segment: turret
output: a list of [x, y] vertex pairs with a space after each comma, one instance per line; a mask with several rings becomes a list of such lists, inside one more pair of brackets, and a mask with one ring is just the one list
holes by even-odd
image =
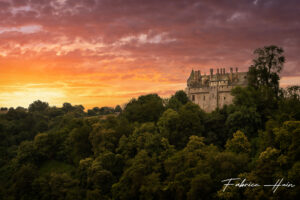
[[198, 82], [199, 80], [201, 84], [201, 78], [202, 80], [201, 73], [201, 72], [202, 71], [198, 70]]
[[197, 81], [198, 79], [198, 71], [195, 71], [194, 76], [194, 81]]
[[192, 69], [191, 73], [187, 81], [187, 85], [190, 86], [192, 81], [194, 80], [194, 70]]

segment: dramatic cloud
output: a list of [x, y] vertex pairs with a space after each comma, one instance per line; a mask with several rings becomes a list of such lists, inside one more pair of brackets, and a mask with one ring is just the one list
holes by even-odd
[[0, 0], [0, 106], [28, 106], [29, 102], [38, 99], [43, 99], [52, 104], [61, 104], [66, 101], [73, 103], [82, 104], [88, 107], [121, 104], [138, 95], [155, 92], [166, 97], [179, 89], [184, 89], [186, 80], [192, 68], [208, 72], [210, 67], [224, 67], [239, 66], [241, 71], [246, 71], [251, 63], [254, 49], [268, 45], [274, 44], [284, 48], [287, 61], [282, 74], [282, 85], [299, 84], [300, 72], [299, 68], [300, 62], [299, 54], [300, 50], [300, 3], [295, 0], [163, 0], [4, 0]]

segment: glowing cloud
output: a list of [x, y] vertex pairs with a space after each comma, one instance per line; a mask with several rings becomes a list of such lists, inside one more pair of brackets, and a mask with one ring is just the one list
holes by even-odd
[[112, 106], [125, 103], [132, 98], [142, 94], [151, 93], [157, 93], [166, 97], [177, 90], [185, 88], [186, 80], [192, 68], [199, 69], [204, 73], [209, 71], [210, 67], [239, 67], [241, 71], [246, 71], [251, 63], [253, 49], [267, 45], [274, 44], [284, 48], [287, 61], [282, 74], [282, 85], [299, 84], [300, 71], [298, 67], [300, 63], [299, 52], [300, 52], [299, 1], [237, 1], [233, 3], [227, 0], [213, 1], [202, 1], [194, 0], [188, 1], [176, 0], [154, 1], [142, 0], [123, 1], [101, 0], [77, 1], [58, 0], [36, 1], [0, 0], [0, 106], [25, 106], [37, 99], [47, 101], [52, 105], [60, 105], [65, 102], [76, 104], [82, 104], [87, 108], [95, 106]]

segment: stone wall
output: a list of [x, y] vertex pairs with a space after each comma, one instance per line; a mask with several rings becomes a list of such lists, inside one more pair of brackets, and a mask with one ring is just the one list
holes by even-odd
[[231, 104], [233, 100], [233, 96], [231, 94], [231, 89], [237, 86], [241, 86], [243, 87], [247, 85], [247, 72], [238, 72], [238, 69], [236, 67], [236, 71], [234, 74], [231, 67], [230, 73], [226, 73], [225, 68], [220, 68], [222, 69], [218, 69], [216, 74], [213, 74], [213, 69], [210, 70], [211, 74], [209, 76], [205, 75], [202, 76], [200, 71], [195, 71], [197, 72], [192, 71], [190, 76], [187, 82], [186, 92], [190, 100], [199, 105], [204, 111], [209, 112], [213, 111], [217, 108], [221, 108], [225, 105]]

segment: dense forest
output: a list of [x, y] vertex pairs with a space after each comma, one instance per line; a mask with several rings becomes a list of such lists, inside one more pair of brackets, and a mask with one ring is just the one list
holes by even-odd
[[[47, 102], [35, 101], [27, 108], [1, 108], [0, 116], [0, 199], [11, 200], [79, 200], [84, 199], [89, 200], [124, 199], [129, 200], [142, 199], [146, 200], [155, 199], [197, 200], [202, 199], [295, 199], [300, 196], [300, 86], [292, 86], [284, 89], [279, 87], [279, 76], [285, 61], [282, 49], [275, 46], [269, 46], [255, 50], [255, 58], [248, 71], [249, 83], [248, 87], [237, 87], [231, 91], [234, 98], [233, 104], [225, 106], [210, 113], [206, 113], [188, 99], [184, 91], [178, 91], [168, 99], [164, 99], [155, 94], [144, 95], [130, 101], [123, 109], [119, 105], [114, 109], [109, 107], [97, 108], [86, 111], [83, 106], [75, 106], [65, 102], [62, 107], [49, 106]], [[262, 184], [274, 184], [279, 178], [296, 186], [293, 187], [280, 187], [274, 192], [271, 187], [244, 187], [228, 186], [224, 192], [224, 180], [231, 178], [245, 179], [249, 182]]]

